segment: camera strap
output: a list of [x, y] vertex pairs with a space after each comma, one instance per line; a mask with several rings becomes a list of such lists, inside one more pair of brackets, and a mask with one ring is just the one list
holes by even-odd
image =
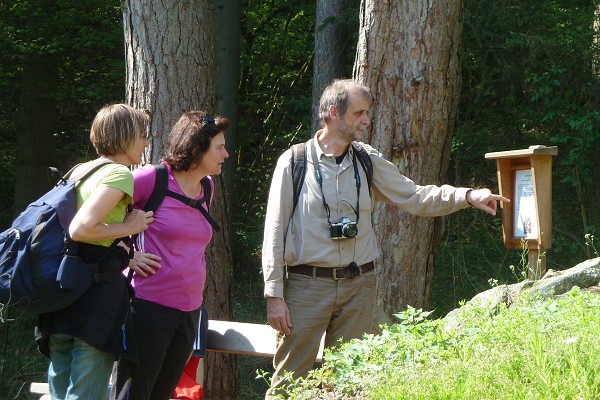
[[[311, 151], [311, 155], [316, 179], [321, 189], [322, 195], [322, 199], [323, 203], [326, 213], [328, 225], [331, 226], [330, 217], [330, 208], [326, 201], [325, 196], [322, 185], [323, 180], [319, 160], [316, 153], [316, 147], [318, 144], [316, 137], [312, 141]], [[359, 219], [359, 215], [360, 205], [359, 201], [360, 199], [360, 193], [361, 181], [359, 171], [357, 165], [356, 154], [353, 150], [352, 156], [352, 162], [354, 170], [354, 176], [356, 184], [357, 194], [357, 204], [356, 209], [352, 208], [356, 215], [356, 222], [358, 223]]]

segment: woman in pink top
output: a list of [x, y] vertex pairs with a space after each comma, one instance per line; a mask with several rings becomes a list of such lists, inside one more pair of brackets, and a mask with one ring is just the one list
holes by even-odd
[[[170, 399], [189, 357], [198, 331], [199, 311], [203, 301], [203, 291], [206, 275], [205, 249], [212, 237], [212, 226], [200, 211], [170, 196], [166, 196], [154, 214], [154, 223], [137, 239], [135, 255], [129, 266], [134, 273], [132, 283], [135, 289], [135, 296], [131, 307], [136, 343], [139, 355], [139, 370], [128, 384], [128, 373], [119, 365], [113, 380], [112, 398], [160, 400]], [[225, 117], [213, 117], [203, 112], [193, 111], [184, 114], [171, 130], [166, 147], [163, 162], [168, 172], [168, 190], [199, 202], [207, 210], [211, 200], [205, 197], [201, 180], [207, 176], [213, 188], [211, 175], [220, 174], [224, 160], [228, 157], [224, 134], [230, 123]], [[154, 188], [156, 176], [156, 168], [150, 164], [134, 171], [134, 208], [144, 209]]]

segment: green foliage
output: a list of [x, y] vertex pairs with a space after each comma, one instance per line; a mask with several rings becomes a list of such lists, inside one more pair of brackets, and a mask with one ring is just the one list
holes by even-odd
[[[592, 242], [586, 246], [585, 234], [596, 235], [600, 228], [600, 186], [600, 165], [597, 161], [600, 119], [597, 108], [600, 85], [596, 74], [598, 49], [592, 38], [595, 0], [465, 0], [462, 52], [463, 85], [459, 115], [447, 181], [458, 185], [495, 187], [496, 180], [495, 164], [482, 157], [487, 152], [525, 148], [534, 144], [558, 145], [560, 155], [553, 160], [553, 246], [548, 253], [548, 266], [559, 270], [596, 252]], [[234, 288], [236, 320], [263, 321], [262, 279], [259, 275], [263, 220], [271, 174], [278, 156], [291, 144], [309, 138], [314, 18], [314, 1], [243, 0], [242, 44], [235, 195], [238, 207], [234, 217], [236, 278], [244, 284]], [[60, 59], [55, 134], [61, 168], [94, 155], [86, 137], [93, 115], [103, 104], [124, 100], [123, 34], [119, 2], [60, 0], [0, 1], [0, 53], [3, 62], [0, 71], [0, 202], [12, 205], [16, 128], [23, 57], [33, 52], [54, 54]], [[510, 283], [520, 280], [521, 272], [506, 266], [521, 265], [520, 253], [503, 248], [500, 218], [490, 218], [475, 210], [466, 210], [444, 218], [445, 230], [437, 255], [431, 302], [436, 315], [441, 315], [460, 302], [489, 287], [489, 282]], [[347, 28], [346, 74], [351, 75], [358, 24], [359, 0], [345, 0], [343, 15], [326, 23], [342, 24]], [[0, 385], [0, 396], [14, 396], [14, 390], [1, 392], [13, 378], [22, 383], [25, 372], [13, 362], [5, 362]], [[0, 229], [10, 224], [11, 216], [0, 210]], [[253, 370], [253, 360], [247, 360], [240, 378]], [[262, 399], [263, 385], [247, 390]], [[456, 379], [466, 384], [468, 376], [457, 372]], [[322, 382], [329, 380], [331, 371], [323, 371]], [[435, 398], [438, 388], [431, 388], [431, 398]], [[358, 352], [353, 362], [365, 357]], [[34, 351], [25, 346], [20, 351]]]
[[[54, 54], [58, 59], [59, 86], [57, 93], [57, 103], [54, 135], [56, 148], [47, 150], [57, 156], [54, 165], [65, 171], [76, 162], [97, 156], [89, 144], [89, 127], [96, 111], [106, 104], [122, 101], [124, 96], [123, 83], [124, 79], [123, 34], [119, 2], [115, 0], [109, 1], [86, 1], [64, 0], [60, 1], [32, 0], [28, 1], [0, 1], [0, 51], [3, 67], [0, 71], [0, 179], [0, 190], [2, 203], [10, 206], [13, 202], [15, 157], [16, 151], [16, 122], [22, 107], [19, 102], [24, 59], [30, 54]], [[12, 220], [12, 207], [6, 206], [0, 212], [0, 229], [4, 229]]]
[[[239, 114], [236, 156], [237, 168], [234, 189], [237, 206], [234, 222], [236, 233], [236, 248], [242, 248], [256, 254], [262, 240], [262, 228], [271, 173], [278, 157], [290, 144], [308, 137], [311, 100], [310, 86], [313, 39], [314, 2], [307, 1], [293, 2], [280, 0], [268, 3], [254, 0], [244, 0], [243, 5], [241, 55], [241, 79], [239, 99]], [[258, 259], [236, 251], [234, 255], [243, 271], [250, 269], [258, 273]]]
[[519, 265], [519, 254], [512, 250], [507, 250], [502, 241], [502, 228], [500, 218], [491, 218], [477, 210], [467, 209], [444, 218], [444, 235], [438, 247], [436, 265], [432, 286], [431, 309], [435, 311], [435, 316], [441, 316], [455, 307], [460, 301], [471, 298], [480, 292], [489, 289], [490, 282], [503, 283], [513, 283], [518, 280], [509, 266], [514, 265]]
[[270, 175], [280, 152], [292, 143], [309, 137], [309, 125], [311, 100], [310, 85], [313, 42], [312, 30], [314, 25], [314, 2], [306, 1], [297, 2], [275, 1], [268, 5], [259, 1], [248, 0], [243, 3], [242, 33], [241, 78], [237, 162], [236, 192], [239, 196], [239, 209], [245, 211], [236, 220], [249, 224], [248, 230], [262, 230], [257, 224], [262, 223], [266, 201], [266, 191]]
[[[17, 127], [16, 122], [21, 109], [20, 92], [24, 58], [30, 54], [54, 54], [59, 60], [59, 82], [54, 133], [56, 148], [47, 150], [56, 154], [54, 165], [65, 171], [75, 162], [96, 157], [95, 152], [89, 144], [89, 126], [97, 110], [107, 103], [122, 101], [124, 94], [123, 31], [119, 1], [76, 1], [72, 0], [50, 1], [41, 0], [21, 1], [0, 1], [0, 51], [3, 66], [0, 70], [0, 201], [4, 206], [0, 211], [0, 232], [9, 226], [13, 218], [12, 209], [15, 180], [15, 163]], [[15, 322], [0, 323], [0, 339], [3, 349], [0, 359], [0, 399], [29, 399], [29, 382], [46, 380], [48, 360], [37, 352], [33, 338], [34, 319], [20, 319]]]
[[[11, 167], [13, 166], [16, 152], [16, 144], [13, 138], [3, 128], [3, 121], [0, 121], [0, 204], [4, 204], [6, 205], [13, 204], [13, 197], [15, 181], [15, 177], [13, 169]], [[10, 226], [12, 219], [12, 214], [7, 211], [5, 212], [0, 212], [0, 228]]]
[[[237, 202], [237, 211], [234, 219], [237, 233], [236, 240], [241, 242], [244, 247], [253, 242], [257, 247], [250, 251], [255, 252], [260, 246], [270, 178], [278, 157], [292, 144], [307, 140], [310, 136], [312, 89], [311, 83], [314, 46], [314, 36], [315, 2], [305, 0], [293, 2], [282, 0], [267, 2], [255, 0], [243, 0], [241, 56], [241, 73], [239, 107], [239, 122], [236, 155], [235, 197]], [[348, 77], [351, 73], [358, 31], [358, 0], [343, 0], [343, 13], [334, 20], [326, 21], [342, 25], [347, 33], [344, 45], [348, 56], [345, 64]], [[240, 254], [243, 263], [242, 268], [247, 270], [247, 254]]]
[[[266, 319], [266, 303], [262, 293], [262, 278], [259, 274], [258, 269], [250, 269], [246, 271], [239, 270], [242, 277], [234, 279], [233, 296], [233, 308], [234, 314], [232, 320], [241, 322], [258, 323], [264, 323]], [[240, 399], [253, 399], [260, 400], [264, 399], [264, 395], [269, 387], [265, 379], [254, 379], [259, 370], [269, 375], [273, 371], [272, 360], [267, 358], [241, 355], [237, 357], [237, 382], [239, 389]]]
[[586, 234], [585, 237], [586, 242], [586, 246], [590, 247], [595, 257], [599, 257], [600, 255], [597, 250], [594, 243], [595, 236], [591, 234]]
[[600, 296], [575, 289], [563, 298], [546, 300], [524, 299], [510, 308], [502, 307], [491, 317], [488, 310], [469, 305], [463, 307], [459, 317], [461, 329], [448, 329], [444, 320], [428, 320], [425, 311], [411, 309], [399, 314], [400, 322], [388, 328], [379, 336], [370, 335], [343, 345], [340, 349], [326, 353], [326, 361], [321, 369], [313, 371], [307, 379], [296, 381], [291, 390], [293, 399], [359, 398], [370, 399], [570, 399], [591, 399], [600, 396], [600, 375], [597, 370], [600, 346], [595, 334], [600, 325]]
[[[555, 223], [581, 241], [588, 228], [600, 213], [597, 201], [591, 201], [597, 194], [590, 184], [599, 175], [596, 157], [600, 144], [600, 114], [597, 110], [597, 91], [600, 83], [593, 66], [599, 47], [593, 42], [594, 1], [469, 1], [465, 2], [464, 48], [463, 67], [464, 84], [461, 105], [461, 120], [456, 137], [458, 142], [478, 146], [476, 155], [481, 157], [485, 152], [521, 148], [536, 144], [557, 145], [560, 150], [554, 166], [554, 189], [553, 218]], [[571, 252], [556, 260], [557, 265], [569, 260], [588, 258], [589, 254]], [[462, 161], [460, 153], [468, 149], [458, 145], [455, 152], [457, 163]], [[554, 257], [548, 257], [551, 264]]]
[[[454, 137], [448, 181], [467, 186], [485, 186], [493, 189], [497, 184], [495, 163], [484, 159], [484, 153], [525, 148], [538, 144], [558, 146], [558, 156], [553, 158], [553, 228], [552, 247], [547, 254], [548, 268], [562, 269], [591, 256], [590, 248], [585, 245], [584, 234], [596, 232], [600, 218], [600, 191], [594, 183], [600, 179], [600, 165], [596, 161], [600, 143], [600, 116], [597, 109], [600, 90], [600, 81], [597, 75], [598, 44], [593, 41], [594, 9], [598, 1], [571, 1], [465, 0], [462, 51], [462, 72], [463, 82], [457, 128]], [[447, 310], [448, 305], [472, 296], [486, 287], [489, 279], [502, 283], [511, 283], [516, 278], [506, 265], [518, 265], [518, 254], [503, 249], [498, 219], [477, 219], [469, 212], [461, 212], [446, 218], [446, 232], [440, 247], [434, 280], [432, 303], [436, 310]]]
[[[46, 381], [49, 360], [38, 352], [34, 339], [35, 318], [19, 317], [16, 321], [6, 322], [0, 322], [0, 340], [2, 351], [0, 355], [0, 399], [30, 399], [29, 382], [42, 382]], [[17, 315], [9, 315], [13, 318]]]

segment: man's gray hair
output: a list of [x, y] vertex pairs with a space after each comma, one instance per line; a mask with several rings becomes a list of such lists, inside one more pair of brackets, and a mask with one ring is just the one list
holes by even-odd
[[322, 125], [329, 120], [329, 107], [332, 105], [337, 108], [340, 116], [344, 116], [348, 107], [350, 94], [356, 93], [365, 97], [368, 98], [371, 103], [373, 102], [373, 97], [368, 87], [351, 79], [343, 79], [339, 80], [334, 80], [330, 85], [326, 87], [320, 99], [319, 110], [319, 118]]

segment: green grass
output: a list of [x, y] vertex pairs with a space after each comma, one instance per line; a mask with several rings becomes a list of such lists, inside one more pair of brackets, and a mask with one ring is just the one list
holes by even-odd
[[[38, 352], [34, 340], [34, 332], [35, 318], [21, 317], [12, 322], [0, 322], [0, 346], [3, 350], [0, 359], [0, 399], [23, 400], [37, 399], [40, 397], [29, 393], [29, 382], [46, 382], [49, 360]], [[234, 321], [245, 322], [262, 323], [266, 322], [266, 304], [262, 294], [262, 276], [258, 276], [261, 282], [254, 279], [247, 279], [243, 282], [236, 282], [236, 286], [234, 302]], [[238, 369], [237, 374], [239, 389], [238, 400], [262, 400], [268, 387], [264, 380], [256, 378], [258, 370], [272, 371], [272, 359], [262, 357], [238, 356]]]
[[[234, 302], [233, 306], [234, 312], [234, 320], [238, 322], [259, 323], [266, 323], [266, 302], [263, 296], [263, 283], [262, 276], [257, 272], [254, 275], [247, 273], [244, 279], [238, 280], [234, 283]], [[272, 358], [237, 355], [237, 380], [239, 387], [239, 393], [236, 400], [263, 400], [268, 387], [267, 381], [261, 379], [257, 379], [257, 374], [259, 370], [273, 372]], [[254, 271], [259, 271], [256, 266]]]
[[443, 320], [427, 320], [427, 313], [412, 308], [398, 315], [400, 322], [390, 327], [380, 336], [367, 335], [362, 339], [345, 344], [339, 351], [326, 354], [327, 360], [322, 368], [312, 372], [308, 379], [296, 382], [291, 397], [295, 399], [434, 399], [455, 400], [550, 399], [600, 399], [600, 342], [597, 338], [600, 327], [600, 296], [575, 289], [563, 298], [547, 300], [523, 300], [509, 308], [503, 307], [492, 317], [489, 312], [469, 305], [462, 307], [460, 331], [447, 329]]
[[34, 341], [34, 331], [35, 319], [23, 316], [14, 321], [8, 322], [0, 322], [0, 341], [2, 350], [0, 356], [0, 399], [35, 399], [40, 398], [29, 393], [29, 383], [33, 381], [44, 382], [47, 375], [48, 359], [40, 354]]

